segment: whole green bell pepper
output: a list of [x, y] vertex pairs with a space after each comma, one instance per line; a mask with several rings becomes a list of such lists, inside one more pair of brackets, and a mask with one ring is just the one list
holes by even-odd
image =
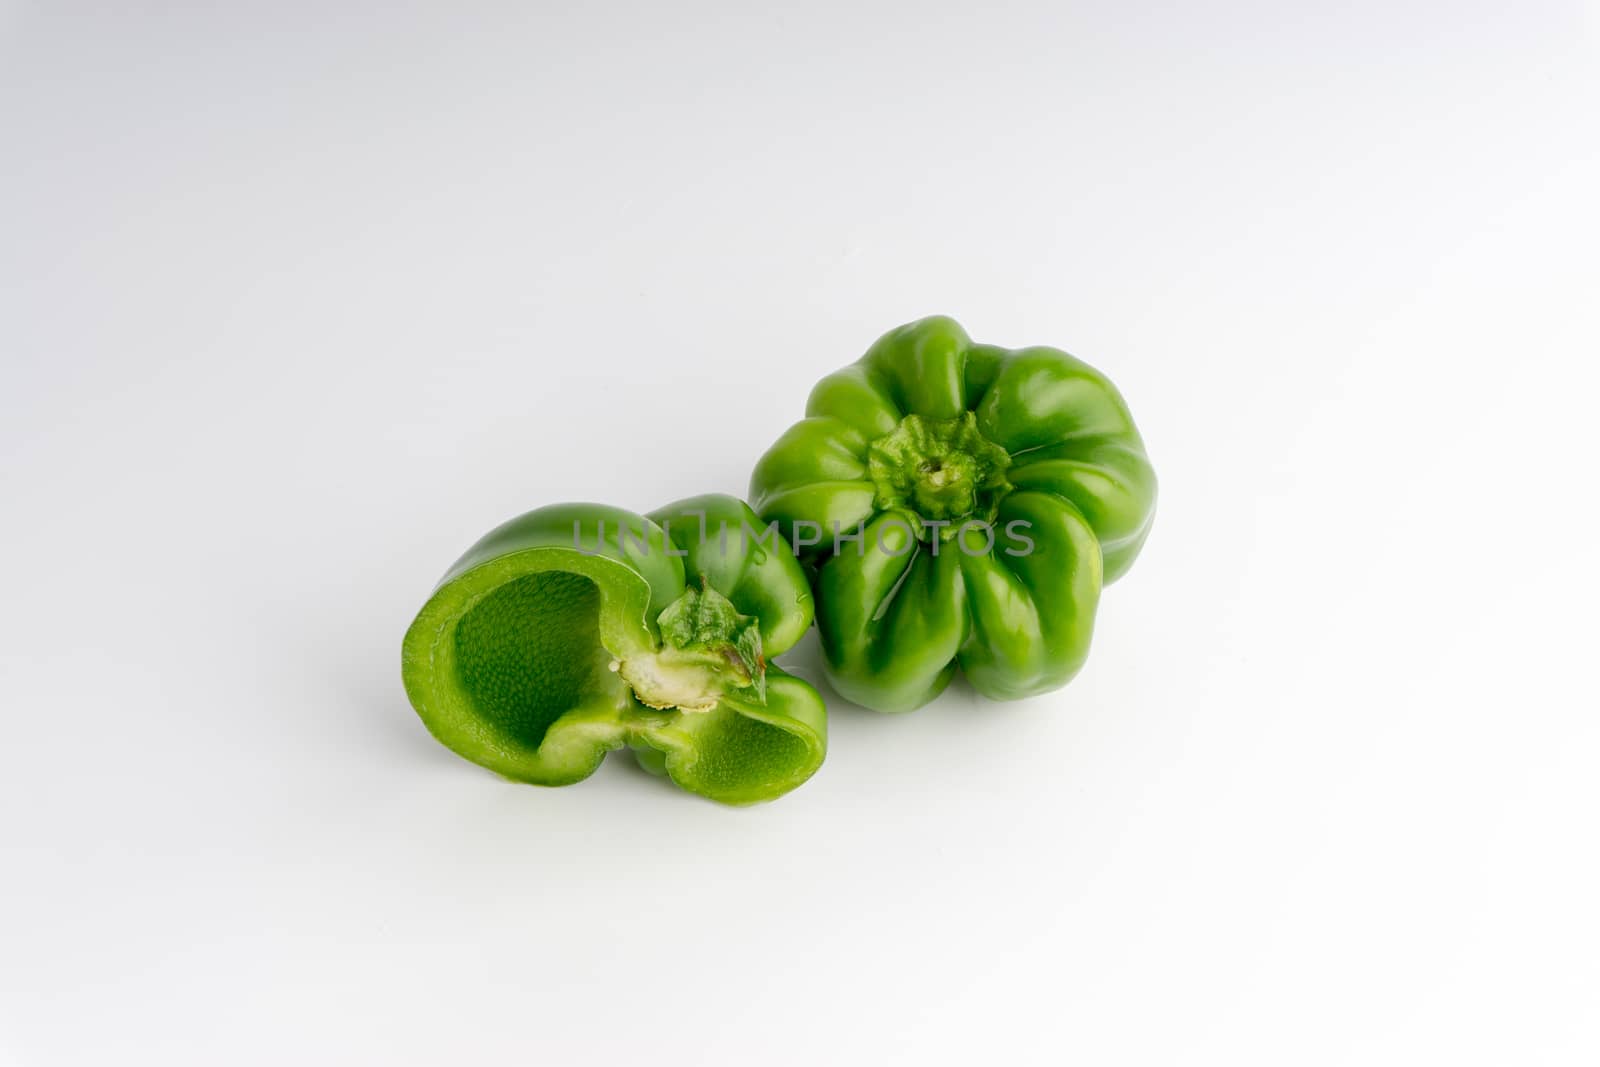
[[1126, 572], [1146, 539], [1154, 512], [1156, 480], [1139, 434], [1119, 393], [1102, 374], [1062, 351], [1041, 347], [1013, 350], [973, 343], [954, 320], [935, 316], [898, 328], [878, 340], [858, 362], [822, 379], [810, 394], [806, 418], [784, 434], [759, 462], [751, 479], [750, 500], [763, 520], [772, 522], [815, 571], [816, 615], [828, 678], [845, 698], [879, 711], [911, 711], [941, 693], [959, 666], [979, 692], [996, 699], [1020, 698], [1057, 688], [1069, 681], [1086, 659], [1101, 587]]
[[594, 773], [608, 751], [629, 745], [643, 766], [691, 792], [733, 805], [775, 798], [805, 781], [825, 758], [826, 720], [822, 700], [812, 687], [767, 662], [793, 646], [812, 622], [812, 597], [800, 565], [783, 544], [763, 545], [759, 520], [741, 500], [717, 495], [685, 500], [643, 516], [596, 504], [559, 504], [524, 514], [486, 535], [450, 568], [409, 629], [403, 645], [403, 679], [411, 702], [434, 737], [462, 756], [517, 781], [553, 786], [575, 783]]

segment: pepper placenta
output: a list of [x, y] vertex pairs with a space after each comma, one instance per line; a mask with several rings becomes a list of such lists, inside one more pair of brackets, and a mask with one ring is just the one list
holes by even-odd
[[1057, 688], [1071, 679], [1087, 657], [1101, 587], [1126, 573], [1149, 534], [1157, 483], [1139, 434], [1119, 392], [1101, 373], [1062, 351], [1044, 346], [1014, 350], [973, 343], [955, 321], [936, 316], [898, 328], [878, 340], [859, 361], [821, 380], [811, 393], [805, 419], [788, 430], [759, 461], [751, 480], [750, 501], [763, 520], [773, 522], [814, 571], [817, 620], [828, 679], [850, 701], [882, 711], [911, 711], [941, 693], [959, 667], [981, 694], [998, 699], [1020, 698]]
[[827, 722], [821, 698], [811, 686], [773, 666], [770, 659], [794, 646], [812, 622], [812, 598], [804, 573], [786, 546], [749, 535], [762, 527], [745, 503], [716, 494], [684, 500], [643, 516], [595, 504], [559, 504], [524, 514], [486, 535], [450, 569], [409, 628], [403, 646], [403, 678], [411, 702], [434, 737], [462, 756], [517, 781], [553, 786], [575, 783], [593, 774], [608, 752], [628, 745], [643, 766], [689, 791], [732, 805], [774, 799], [805, 781], [824, 760]]

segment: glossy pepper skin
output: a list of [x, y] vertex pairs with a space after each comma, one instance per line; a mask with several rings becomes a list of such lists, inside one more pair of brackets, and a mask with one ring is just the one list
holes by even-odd
[[972, 342], [956, 321], [935, 316], [898, 328], [878, 340], [859, 361], [821, 380], [810, 395], [805, 418], [784, 434], [760, 460], [751, 478], [750, 501], [814, 568], [817, 620], [828, 678], [843, 697], [867, 707], [890, 712], [919, 708], [944, 690], [959, 666], [980, 693], [995, 699], [1021, 699], [1068, 683], [1086, 659], [1101, 588], [1127, 571], [1147, 537], [1154, 511], [1157, 483], [1139, 434], [1120, 394], [1103, 375], [1061, 350], [1043, 347], [1010, 350]]
[[740, 535], [762, 527], [747, 505], [732, 497], [716, 495], [684, 500], [643, 516], [598, 504], [561, 504], [532, 511], [488, 533], [448, 571], [405, 635], [402, 673], [409, 699], [432, 734], [455, 753], [517, 781], [557, 787], [580, 781], [594, 772], [609, 751], [630, 745], [641, 765], [693, 793], [735, 806], [773, 799], [807, 780], [826, 753], [826, 718], [821, 698], [811, 686], [767, 663], [794, 645], [812, 622], [812, 597], [802, 570], [784, 545]]

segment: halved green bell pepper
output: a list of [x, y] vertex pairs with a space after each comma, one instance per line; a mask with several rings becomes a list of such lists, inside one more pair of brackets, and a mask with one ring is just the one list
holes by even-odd
[[1086, 659], [1101, 587], [1127, 572], [1149, 533], [1156, 497], [1156, 479], [1128, 409], [1113, 384], [1092, 368], [1057, 348], [1008, 349], [973, 343], [954, 320], [936, 316], [898, 328], [878, 340], [859, 361], [821, 380], [810, 394], [806, 418], [784, 434], [759, 462], [752, 477], [749, 499], [764, 521], [774, 522], [815, 573], [817, 620], [828, 678], [846, 699], [884, 712], [923, 706], [945, 688], [959, 666], [979, 692], [996, 699], [1020, 699], [1067, 683]]
[[629, 745], [643, 766], [691, 792], [731, 805], [775, 799], [805, 781], [825, 758], [826, 718], [822, 701], [812, 686], [773, 667], [768, 660], [792, 647], [812, 622], [812, 596], [801, 568], [784, 544], [760, 541], [761, 524], [742, 500], [713, 494], [682, 501], [643, 516], [597, 504], [561, 504], [532, 511], [490, 532], [452, 566], [405, 634], [402, 675], [411, 702], [434, 737], [458, 754], [516, 781], [553, 786], [575, 783], [594, 773], [608, 751]]

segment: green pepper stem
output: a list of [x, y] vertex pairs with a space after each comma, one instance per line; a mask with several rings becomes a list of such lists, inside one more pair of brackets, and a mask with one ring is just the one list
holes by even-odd
[[713, 709], [729, 691], [750, 689], [759, 701], [765, 701], [765, 664], [757, 619], [739, 614], [729, 600], [707, 584], [698, 589], [691, 588], [665, 608], [656, 620], [661, 636], [661, 648], [611, 661], [610, 668], [619, 674], [639, 702], [653, 709], [704, 712]]
[[939, 531], [941, 539], [949, 539], [966, 520], [992, 521], [1001, 498], [1012, 488], [1004, 474], [1011, 461], [1004, 449], [983, 437], [970, 410], [951, 420], [931, 420], [915, 414], [906, 416], [895, 429], [872, 443], [868, 455], [869, 471], [876, 489], [876, 504], [880, 509], [905, 508], [924, 521], [950, 523]]

